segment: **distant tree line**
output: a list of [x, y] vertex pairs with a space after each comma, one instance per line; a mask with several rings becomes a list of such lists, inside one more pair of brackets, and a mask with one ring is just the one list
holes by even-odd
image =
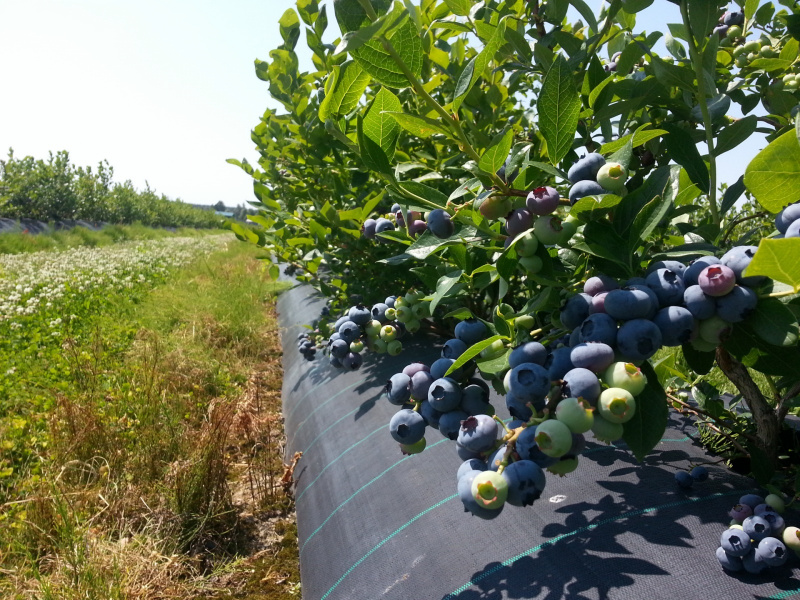
[[225, 205], [223, 201], [219, 201], [213, 205], [213, 208], [220, 213], [229, 213], [233, 216], [231, 218], [242, 221], [246, 221], [248, 215], [255, 215], [259, 213], [258, 209], [249, 208], [251, 209], [246, 208], [243, 203], [233, 207], [229, 207]]
[[6, 160], [0, 160], [0, 217], [17, 219], [28, 218], [48, 222], [71, 220], [125, 224], [138, 222], [147, 226], [205, 228], [219, 226], [222, 219], [211, 210], [204, 210], [178, 200], [171, 200], [162, 194], [158, 194], [147, 185], [144, 190], [137, 190], [129, 180], [122, 183], [113, 182], [113, 169], [107, 161], [100, 162], [96, 169], [71, 165], [68, 151], [51, 152], [46, 160], [31, 157], [17, 158], [11, 149]]

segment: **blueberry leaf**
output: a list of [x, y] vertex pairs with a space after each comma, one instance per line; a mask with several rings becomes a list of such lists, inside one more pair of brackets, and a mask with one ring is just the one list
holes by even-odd
[[340, 66], [335, 66], [329, 80], [330, 89], [328, 89], [326, 95], [319, 108], [319, 119], [324, 122], [330, 115], [345, 115], [356, 107], [370, 80], [370, 76], [355, 61], [348, 61]]
[[745, 172], [744, 182], [748, 189], [762, 206], [771, 212], [777, 212], [790, 203], [797, 200], [797, 191], [800, 187], [800, 141], [795, 131], [789, 131], [774, 140], [760, 152], [749, 164]]
[[747, 276], [764, 275], [772, 279], [790, 285], [796, 292], [800, 290], [800, 238], [787, 238], [785, 239], [762, 239], [753, 259], [746, 270]]
[[797, 345], [800, 327], [794, 314], [780, 300], [772, 298], [759, 300], [756, 310], [748, 319], [748, 324], [764, 341], [775, 346], [793, 346]]
[[581, 102], [573, 77], [573, 70], [560, 54], [548, 71], [544, 79], [537, 104], [539, 119], [539, 127], [547, 145], [547, 153], [550, 161], [554, 166], [568, 153], [572, 145], [577, 129], [579, 115], [581, 107]]

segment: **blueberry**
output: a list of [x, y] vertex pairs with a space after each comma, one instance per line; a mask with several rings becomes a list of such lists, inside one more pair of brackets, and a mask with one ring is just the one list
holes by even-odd
[[721, 263], [729, 268], [735, 273], [737, 281], [740, 285], [755, 286], [759, 285], [768, 279], [764, 276], [753, 276], [745, 277], [743, 273], [749, 265], [757, 250], [757, 246], [738, 246], [733, 248], [721, 257]]
[[750, 516], [745, 519], [742, 524], [744, 531], [752, 540], [759, 541], [766, 537], [770, 536], [772, 532], [772, 528], [768, 520], [759, 516]]
[[536, 427], [531, 426], [524, 429], [519, 435], [515, 445], [515, 450], [522, 460], [530, 460], [537, 464], [542, 468], [546, 468], [551, 465], [557, 463], [557, 458], [551, 457], [542, 452], [535, 440], [536, 432]]
[[617, 339], [617, 347], [623, 358], [630, 362], [648, 359], [656, 353], [662, 344], [662, 336], [661, 331], [657, 325], [651, 321], [643, 319], [636, 319], [626, 322], [619, 328]]
[[533, 214], [540, 216], [548, 215], [554, 212], [558, 206], [560, 198], [558, 191], [554, 188], [550, 187], [539, 187], [530, 192], [526, 199], [526, 205], [528, 210]]
[[601, 342], [609, 346], [614, 347], [616, 343], [617, 333], [618, 328], [616, 322], [612, 317], [605, 313], [595, 313], [587, 317], [581, 324], [579, 329], [581, 342]]
[[541, 400], [546, 396], [550, 389], [550, 381], [547, 370], [541, 365], [534, 363], [523, 363], [511, 369], [509, 392], [516, 398], [526, 402]]
[[428, 401], [433, 408], [440, 412], [445, 413], [455, 409], [459, 406], [461, 399], [461, 389], [456, 381], [447, 377], [443, 377], [434, 381], [431, 385], [428, 392]]
[[[439, 358], [431, 365], [430, 372], [431, 376], [435, 379], [439, 379], [445, 377], [445, 374], [448, 370], [455, 362], [455, 360], [450, 358]], [[464, 367], [460, 367], [452, 372], [448, 377], [458, 380], [464, 375]]]
[[547, 358], [547, 350], [540, 342], [528, 342], [514, 348], [509, 355], [508, 362], [510, 367], [513, 368], [523, 363], [532, 363], [544, 365]]
[[484, 471], [487, 469], [487, 465], [485, 461], [475, 458], [464, 461], [457, 471], [457, 482], [463, 476], [470, 471]]
[[349, 311], [348, 315], [350, 320], [358, 325], [362, 326], [367, 324], [372, 318], [370, 310], [364, 306], [359, 304], [359, 305], [352, 307]]
[[436, 238], [445, 239], [451, 237], [455, 230], [455, 226], [451, 219], [451, 216], [444, 209], [434, 209], [427, 214], [427, 228]]
[[736, 275], [729, 267], [720, 264], [707, 266], [698, 276], [698, 284], [705, 294], [711, 297], [720, 297], [726, 295], [733, 289], [736, 284]]
[[471, 450], [467, 449], [456, 443], [456, 452], [458, 457], [463, 461], [469, 460], [474, 458], [481, 459], [483, 458], [480, 453], [477, 453]]
[[781, 234], [786, 234], [788, 227], [794, 222], [800, 219], [800, 202], [797, 202], [786, 207], [776, 216], [775, 221], [776, 227]]
[[461, 422], [469, 418], [469, 415], [464, 411], [456, 409], [442, 414], [439, 420], [439, 430], [442, 434], [444, 436], [454, 441], [456, 440], [461, 426]]
[[589, 310], [591, 305], [592, 299], [588, 294], [580, 293], [569, 298], [562, 307], [560, 315], [561, 321], [565, 328], [569, 329], [573, 329], [579, 326], [589, 315]]
[[684, 296], [684, 304], [686, 308], [692, 315], [695, 319], [702, 320], [711, 318], [716, 312], [716, 304], [714, 299], [706, 295], [702, 290], [699, 285], [693, 285], [685, 289]]
[[598, 274], [598, 275], [591, 277], [585, 282], [583, 292], [591, 296], [595, 296], [600, 293], [604, 292], [608, 292], [614, 289], [618, 289], [620, 287], [614, 279], [603, 274]]
[[580, 181], [589, 180], [594, 180], [599, 170], [606, 162], [603, 156], [597, 153], [590, 153], [576, 162], [568, 171], [568, 178], [570, 183], [574, 184]]
[[[376, 234], [396, 229], [393, 223], [387, 219], [383, 218], [378, 218], [376, 224], [375, 230]], [[376, 239], [380, 242], [386, 242], [389, 241], [385, 239], [376, 235]]]
[[652, 319], [658, 311], [660, 305], [659, 300], [654, 291], [645, 284], [635, 284], [628, 286], [632, 289], [639, 290], [647, 294], [651, 301], [651, 309], [647, 316], [643, 318]]
[[741, 26], [744, 22], [744, 13], [737, 11], [726, 11], [721, 18], [721, 23], [726, 26]]
[[601, 386], [598, 378], [596, 374], [589, 370], [584, 368], [574, 368], [566, 373], [563, 378], [564, 384], [564, 392], [567, 397], [582, 398], [588, 402], [594, 407], [601, 393]]
[[674, 271], [667, 269], [661, 268], [649, 274], [646, 278], [646, 284], [655, 294], [661, 307], [681, 304], [683, 300], [684, 286], [682, 278], [680, 274]]
[[342, 359], [342, 364], [345, 369], [352, 370], [356, 370], [360, 368], [363, 363], [363, 359], [362, 355], [356, 353], [350, 352]]
[[561, 380], [567, 372], [574, 368], [570, 358], [572, 348], [566, 347], [561, 348], [557, 348], [551, 355], [552, 359], [545, 364], [548, 369], [548, 376], [551, 381]]
[[687, 288], [698, 283], [698, 275], [707, 267], [716, 264], [720, 264], [720, 260], [713, 256], [705, 256], [697, 259], [690, 264], [683, 274], [683, 279], [685, 287]]
[[658, 307], [653, 305], [652, 296], [640, 287], [634, 288], [628, 287], [609, 291], [605, 299], [605, 310], [608, 315], [614, 319], [619, 320], [641, 319], [649, 316]]
[[533, 217], [527, 209], [515, 209], [506, 217], [506, 230], [509, 236], [516, 236], [531, 228], [533, 224]]
[[426, 222], [421, 220], [414, 220], [409, 223], [408, 228], [408, 234], [412, 237], [416, 237], [420, 235], [426, 231], [428, 227]]
[[460, 409], [471, 415], [484, 414], [491, 416], [495, 414], [494, 407], [488, 402], [488, 393], [478, 386], [474, 385], [468, 385], [462, 389], [462, 395]]
[[725, 552], [723, 548], [718, 547], [716, 551], [716, 556], [722, 567], [726, 570], [732, 572], [737, 572], [743, 570], [742, 558], [733, 556]]
[[763, 560], [753, 548], [750, 552], [742, 557], [742, 561], [744, 568], [748, 573], [755, 574], [760, 574], [768, 568], [766, 564]]
[[435, 429], [439, 429], [439, 420], [441, 417], [442, 413], [434, 409], [427, 400], [423, 400], [419, 406], [419, 412], [424, 419], [427, 425]]
[[764, 503], [764, 498], [758, 495], [754, 494], [746, 494], [739, 499], [739, 504], [744, 504], [749, 506], [753, 509], [757, 506]]
[[679, 346], [689, 341], [692, 335], [695, 325], [695, 320], [692, 314], [688, 309], [678, 306], [668, 306], [660, 310], [654, 318], [653, 321], [660, 331], [662, 336], [662, 344], [665, 346]]
[[611, 193], [596, 182], [591, 180], [584, 180], [576, 183], [570, 188], [568, 196], [569, 197], [570, 205], [574, 205], [579, 200], [585, 197], [595, 195], [602, 195]]
[[481, 341], [487, 337], [489, 332], [487, 326], [481, 321], [475, 318], [471, 318], [460, 322], [456, 326], [454, 332], [456, 337], [464, 342], [467, 346], [471, 346]]
[[347, 314], [346, 316], [340, 317], [334, 324], [333, 329], [338, 332], [338, 330], [343, 323], [350, 321], [349, 317]]
[[462, 341], [457, 338], [454, 338], [447, 341], [444, 345], [441, 352], [442, 358], [446, 358], [456, 360], [468, 349], [467, 345]]
[[532, 409], [528, 406], [528, 402], [517, 398], [512, 393], [507, 393], [505, 399], [507, 408], [512, 417], [527, 422], [533, 415]]
[[410, 409], [401, 409], [392, 418], [389, 425], [390, 433], [397, 442], [404, 444], [412, 444], [420, 440], [424, 435], [426, 426], [424, 418], [417, 412]]
[[374, 239], [376, 231], [377, 221], [370, 218], [365, 220], [363, 224], [361, 229], [363, 237], [367, 239]]
[[498, 425], [494, 418], [487, 415], [470, 416], [461, 422], [461, 426], [458, 434], [457, 441], [460, 445], [470, 450], [477, 452], [486, 452], [493, 447], [497, 439]]
[[529, 506], [536, 500], [540, 498], [546, 483], [546, 477], [540, 466], [529, 460], [519, 460], [507, 466], [501, 475], [507, 480], [508, 488], [508, 494], [506, 502], [515, 506]]
[[755, 291], [747, 287], [737, 285], [727, 295], [716, 298], [716, 311], [718, 316], [725, 321], [732, 323], [740, 322], [753, 313], [756, 308], [758, 301], [758, 296]]
[[507, 444], [502, 444], [495, 450], [488, 455], [487, 460], [487, 470], [497, 471], [499, 468], [501, 462], [503, 461], [508, 448]]
[[756, 549], [757, 557], [765, 564], [770, 567], [779, 567], [784, 565], [788, 558], [788, 552], [786, 547], [783, 542], [773, 537], [769, 537], [760, 541]]
[[465, 512], [469, 512], [478, 517], [484, 519], [494, 519], [501, 513], [504, 505], [496, 509], [487, 509], [479, 506], [472, 493], [472, 484], [476, 476], [483, 472], [476, 470], [465, 473], [459, 480], [457, 488], [458, 494], [465, 508]]
[[419, 362], [415, 362], [405, 366], [402, 372], [410, 377], [411, 377], [418, 372], [423, 371], [429, 372], [430, 368], [423, 363]]
[[371, 313], [373, 319], [378, 321], [381, 323], [386, 323], [388, 320], [386, 316], [386, 312], [389, 308], [388, 304], [382, 303], [378, 303], [372, 306]]
[[684, 489], [688, 489], [692, 487], [694, 480], [688, 472], [683, 471], [679, 471], [675, 473], [675, 479], [678, 486]]
[[600, 342], [589, 342], [587, 343], [580, 343], [572, 348], [570, 356], [571, 361], [576, 368], [584, 368], [596, 373], [604, 370], [614, 362], [614, 350], [607, 344]]
[[361, 336], [361, 328], [355, 323], [351, 321], [347, 321], [339, 327], [338, 331], [340, 338], [349, 344], [357, 339]]
[[690, 474], [695, 481], [702, 482], [706, 481], [709, 477], [709, 473], [707, 468], [701, 465], [693, 468]]
[[785, 234], [785, 238], [795, 238], [800, 237], [800, 218], [790, 224]]
[[427, 399], [430, 386], [435, 379], [428, 371], [417, 371], [411, 378], [411, 397], [418, 401]]
[[648, 265], [647, 272], [648, 275], [653, 272], [657, 271], [659, 269], [666, 269], [671, 270], [679, 274], [683, 279], [683, 275], [687, 267], [681, 262], [673, 260], [665, 260], [661, 261], [656, 261]]
[[411, 378], [404, 373], [396, 373], [390, 377], [385, 386], [384, 391], [390, 403], [396, 405], [401, 406], [409, 401], [411, 397], [411, 390], [410, 388]]
[[744, 520], [744, 519], [753, 515], [753, 508], [745, 504], [737, 504], [729, 511], [728, 515], [733, 519], [740, 522]]

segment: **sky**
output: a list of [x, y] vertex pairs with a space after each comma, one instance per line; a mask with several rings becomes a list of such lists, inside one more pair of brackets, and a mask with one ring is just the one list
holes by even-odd
[[[293, 0], [0, 0], [0, 54], [5, 58], [0, 76], [0, 158], [12, 147], [16, 155], [45, 158], [49, 151], [68, 150], [75, 165], [95, 165], [105, 158], [114, 168], [114, 181], [131, 180], [138, 189], [148, 184], [157, 192], [192, 203], [237, 205], [252, 199], [252, 179], [225, 159], [246, 158], [253, 164], [259, 159], [249, 135], [266, 108], [281, 108], [268, 94], [268, 85], [255, 77], [253, 63], [256, 58], [267, 60], [269, 51], [282, 43], [276, 23], [285, 10], [295, 5]], [[639, 29], [655, 30], [680, 19], [676, 5], [658, 0], [641, 15]], [[725, 165], [740, 165], [736, 170], [726, 167], [721, 180], [733, 182], [763, 143], [755, 143], [726, 155]], [[311, 69], [310, 54], [302, 37], [297, 46], [301, 69]], [[338, 33], [330, 6], [330, 26], [324, 41], [333, 42]], [[599, 11], [600, 0], [591, 0], [590, 5]]]

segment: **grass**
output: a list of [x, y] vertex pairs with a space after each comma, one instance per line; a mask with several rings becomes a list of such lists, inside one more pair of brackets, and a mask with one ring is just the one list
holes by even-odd
[[21, 426], [32, 454], [3, 480], [0, 510], [0, 597], [20, 599], [291, 598], [299, 596], [299, 572], [292, 500], [283, 491], [280, 345], [273, 302], [281, 287], [270, 280], [254, 248], [232, 240], [227, 249], [205, 257], [148, 293], [112, 297], [100, 313], [87, 316], [86, 334], [64, 341], [58, 359], [49, 361], [46, 372], [26, 375], [31, 387], [19, 392], [42, 396], [43, 413], [35, 417], [42, 427]]
[[124, 241], [159, 239], [170, 237], [198, 237], [207, 235], [211, 232], [220, 233], [213, 230], [200, 230], [189, 228], [181, 228], [173, 232], [166, 229], [156, 229], [137, 224], [131, 225], [109, 225], [98, 231], [91, 230], [83, 227], [76, 227], [72, 229], [40, 234], [34, 234], [18, 232], [0, 234], [0, 254], [17, 254], [50, 250], [59, 250], [79, 246], [89, 246], [93, 247], [106, 246]]

